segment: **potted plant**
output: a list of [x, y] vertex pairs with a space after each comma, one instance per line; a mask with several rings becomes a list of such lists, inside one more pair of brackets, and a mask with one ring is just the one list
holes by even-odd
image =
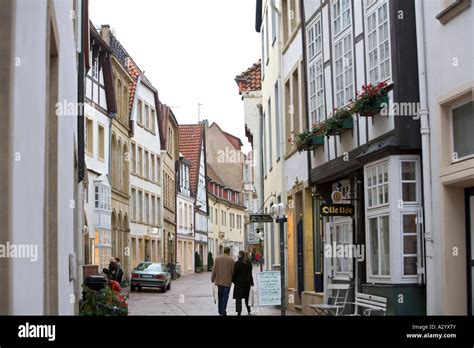
[[373, 116], [379, 113], [384, 107], [388, 106], [388, 94], [387, 85], [385, 82], [381, 82], [375, 85], [371, 84], [362, 86], [362, 92], [357, 94], [353, 104], [352, 110], [361, 116]]
[[214, 263], [212, 252], [209, 252], [208, 255], [208, 271], [212, 271]]
[[340, 135], [343, 131], [348, 129], [352, 129], [353, 127], [352, 109], [344, 107], [345, 108], [335, 109], [333, 115], [325, 121], [326, 126], [326, 130], [325, 134], [328, 136], [335, 135]]
[[318, 123], [312, 125], [312, 144], [316, 146], [319, 145], [323, 145], [324, 143], [324, 139], [327, 128], [327, 126], [325, 122], [318, 122]]
[[325, 122], [320, 122], [313, 125], [311, 129], [303, 132], [299, 134], [295, 137], [295, 143], [299, 151], [311, 150], [320, 145], [324, 145], [324, 138], [326, 127]]

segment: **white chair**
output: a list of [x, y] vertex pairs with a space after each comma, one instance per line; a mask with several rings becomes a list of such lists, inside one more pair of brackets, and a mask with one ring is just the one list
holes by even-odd
[[350, 287], [350, 284], [330, 284], [327, 286], [328, 292], [328, 304], [318, 304], [310, 305], [310, 308], [314, 309], [318, 315], [333, 316], [338, 316], [343, 314], [349, 291]]

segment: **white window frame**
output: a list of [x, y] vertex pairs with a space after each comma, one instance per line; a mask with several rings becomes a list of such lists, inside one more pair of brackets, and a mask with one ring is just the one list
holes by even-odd
[[[367, 197], [366, 202], [368, 209], [373, 209], [386, 206], [389, 206], [391, 197], [390, 188], [390, 172], [391, 170], [390, 161], [385, 161], [372, 165], [368, 166], [365, 170], [365, 196]], [[382, 183], [379, 183], [378, 175], [380, 167], [382, 170], [382, 176], [384, 173], [383, 168], [386, 164], [387, 168], [387, 172], [388, 180], [383, 179]], [[388, 192], [388, 198], [386, 202], [380, 203], [379, 198], [379, 190], [382, 189], [383, 193], [384, 201], [385, 199], [385, 186], [387, 186]], [[375, 174], [376, 182], [375, 186], [371, 181], [371, 185], [369, 187], [369, 178], [368, 171], [371, 171], [375, 169], [376, 173]], [[373, 191], [371, 190], [375, 190], [375, 197], [378, 204], [374, 204], [373, 198], [372, 201], [372, 205], [369, 206], [369, 202], [368, 195]]]
[[[333, 246], [335, 241], [337, 247], [341, 244], [348, 245], [353, 245], [353, 237], [352, 224], [353, 226], [352, 218], [337, 218], [335, 217], [333, 221], [332, 233], [331, 240], [331, 246]], [[353, 266], [354, 258], [346, 257], [341, 260], [345, 266], [346, 270], [344, 271], [338, 271], [338, 260], [341, 258], [337, 257], [337, 250], [332, 250], [333, 253], [332, 258], [333, 276], [333, 280], [340, 280], [347, 281], [353, 278]], [[344, 239], [343, 243], [339, 243], [337, 238], [337, 234], [338, 226], [347, 226], [347, 234]], [[352, 256], [355, 257], [355, 255]]]
[[[334, 37], [336, 37], [340, 35], [346, 31], [347, 29], [352, 27], [352, 1], [350, 0], [331, 0], [331, 26]], [[349, 13], [349, 22], [344, 28], [343, 23], [343, 15], [348, 11]], [[335, 24], [339, 19], [341, 24], [340, 31], [336, 32]], [[335, 15], [335, 8], [336, 4], [339, 4], [340, 8], [340, 13], [337, 15]], [[342, 4], [343, 2], [347, 4], [348, 2], [349, 6], [349, 7], [345, 9], [342, 8]]]
[[450, 163], [453, 164], [470, 159], [474, 159], [474, 153], [472, 154], [461, 157], [459, 157], [455, 160], [453, 159], [455, 151], [454, 144], [454, 133], [453, 114], [453, 110], [460, 107], [469, 102], [472, 101], [472, 97], [470, 93], [468, 96], [462, 98], [451, 104], [448, 108], [449, 126], [450, 143], [451, 149], [450, 154]]
[[[399, 266], [401, 271], [401, 278], [406, 279], [416, 280], [418, 277], [420, 265], [421, 246], [420, 244], [422, 240], [421, 237], [421, 219], [420, 210], [404, 210], [400, 212], [400, 221], [401, 231], [400, 235], [401, 257]], [[413, 275], [404, 275], [404, 263], [405, 257], [411, 257], [415, 256], [417, 259], [417, 273]], [[404, 247], [404, 236], [416, 236], [417, 244], [417, 254], [405, 254]], [[416, 223], [416, 229], [415, 233], [404, 233], [403, 228], [403, 215], [415, 215]]]
[[[334, 60], [333, 64], [334, 74], [334, 104], [338, 108], [348, 104], [350, 99], [354, 97], [355, 94], [354, 89], [354, 39], [351, 30], [345, 30], [343, 34], [336, 40], [334, 40], [333, 49]], [[336, 50], [339, 43], [341, 46], [341, 57], [336, 57]], [[342, 77], [342, 88], [338, 90], [337, 79]], [[341, 73], [337, 75], [337, 65], [340, 61], [341, 65]], [[338, 96], [342, 92], [342, 103], [339, 105]], [[347, 74], [350, 73], [350, 84], [348, 81]], [[350, 44], [346, 44], [346, 39], [350, 39]], [[345, 51], [349, 45], [350, 50]]]
[[[419, 187], [421, 180], [420, 175], [421, 177], [420, 164], [418, 160], [412, 159], [399, 159], [400, 181], [400, 188], [399, 186], [400, 194], [400, 199], [403, 204], [408, 206], [411, 205], [417, 205], [421, 204], [421, 191]], [[415, 180], [404, 180], [402, 177], [402, 162], [415, 162]], [[416, 197], [415, 201], [404, 201], [403, 198], [403, 183], [415, 183], [415, 193]]]
[[[390, 5], [388, 0], [377, 0], [366, 7], [365, 21], [366, 59], [367, 64], [366, 75], [366, 80], [370, 83], [386, 82], [390, 85], [392, 78], [392, 67], [391, 50], [390, 27]], [[387, 7], [387, 19], [383, 22], [387, 24], [387, 39], [385, 39], [383, 43], [380, 43], [380, 29], [379, 9], [386, 4]], [[388, 41], [388, 55], [383, 62], [380, 61], [381, 53], [381, 45], [386, 43]], [[389, 69], [388, 76], [382, 77], [382, 64], [388, 61]], [[369, 37], [371, 34], [375, 34], [376, 45], [373, 49], [369, 51], [369, 47], [370, 41]], [[375, 28], [369, 33], [369, 17], [373, 16], [375, 14]], [[375, 52], [376, 58], [374, 66], [370, 67], [370, 54]], [[372, 71], [376, 71], [377, 77], [373, 79], [371, 75]]]
[[[420, 163], [421, 159], [419, 155], [394, 155], [375, 161], [364, 166], [364, 172], [365, 188], [364, 193], [365, 197], [366, 251], [366, 259], [367, 283], [394, 284], [411, 284], [422, 283], [424, 268], [423, 258], [424, 250], [422, 243], [422, 238], [423, 230], [422, 223], [421, 186], [421, 176]], [[390, 276], [373, 275], [371, 267], [371, 244], [369, 219], [385, 215], [389, 216]], [[417, 214], [418, 241], [417, 248], [417, 275], [404, 275], [403, 262], [403, 223], [402, 218], [403, 214]], [[368, 187], [367, 182], [369, 169], [388, 162], [388, 181], [389, 195], [388, 200], [389, 204], [378, 206], [368, 207]], [[400, 205], [402, 195], [401, 186], [401, 163], [405, 161], [416, 161], [416, 176], [417, 180], [416, 187], [417, 197], [420, 199], [418, 203], [407, 204]]]

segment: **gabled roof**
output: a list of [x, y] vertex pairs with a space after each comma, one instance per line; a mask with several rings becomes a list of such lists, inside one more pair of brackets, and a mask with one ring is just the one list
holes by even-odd
[[218, 124], [214, 122], [213, 122], [209, 128], [216, 126], [228, 140], [236, 149], [240, 150], [243, 145], [241, 139], [233, 135], [222, 130]]
[[181, 153], [190, 163], [190, 177], [191, 195], [196, 198], [197, 195], [197, 188], [199, 177], [199, 172], [201, 157], [201, 150], [204, 132], [202, 124], [190, 124], [186, 125], [179, 125], [179, 149]]
[[259, 61], [242, 73], [240, 75], [236, 76], [235, 80], [239, 87], [239, 94], [248, 91], [261, 91], [261, 59]]

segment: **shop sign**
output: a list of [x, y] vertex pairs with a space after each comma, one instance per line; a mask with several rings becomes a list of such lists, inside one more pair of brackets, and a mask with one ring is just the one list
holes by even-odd
[[355, 209], [353, 205], [351, 204], [322, 204], [320, 207], [320, 212], [321, 216], [353, 216], [354, 214]]

